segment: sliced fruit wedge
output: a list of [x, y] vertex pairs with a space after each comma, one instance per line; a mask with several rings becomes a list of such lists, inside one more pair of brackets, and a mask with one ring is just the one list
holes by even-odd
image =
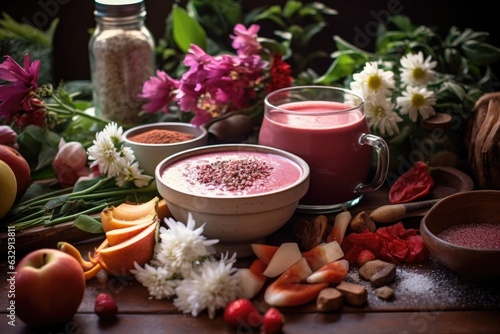
[[259, 259], [255, 259], [249, 268], [242, 268], [238, 269], [238, 273], [240, 281], [238, 295], [239, 298], [245, 298], [250, 299], [259, 293], [262, 288], [266, 282], [267, 278], [263, 273], [267, 265]]
[[156, 220], [146, 221], [146, 222], [124, 228], [114, 229], [106, 232], [106, 239], [108, 240], [109, 246], [112, 246], [120, 244], [133, 237], [145, 230], [148, 226], [156, 222]]
[[263, 274], [268, 277], [275, 277], [281, 274], [296, 262], [302, 258], [302, 255], [299, 248], [298, 244], [294, 242], [288, 242], [280, 245], [267, 266]]
[[122, 243], [104, 248], [95, 252], [93, 257], [107, 272], [113, 275], [118, 276], [130, 275], [130, 270], [134, 269], [134, 262], [136, 262], [142, 266], [151, 260], [154, 254], [154, 250], [156, 242], [156, 236], [157, 224], [151, 224], [144, 230], [135, 236]]
[[328, 283], [302, 283], [306, 278], [312, 274], [312, 270], [303, 256], [300, 260], [295, 263], [282, 274], [272, 283], [267, 288], [264, 294], [264, 300], [271, 306], [282, 307], [302, 305], [316, 298], [321, 290], [328, 287]]
[[326, 264], [339, 259], [343, 257], [344, 254], [338, 242], [333, 240], [332, 242], [324, 243], [317, 246], [306, 252], [303, 252], [302, 254], [306, 259], [313, 272], [317, 270]]
[[337, 284], [343, 281], [349, 269], [349, 263], [346, 259], [341, 259], [326, 264], [313, 273], [307, 277], [306, 281], [310, 283], [330, 283]]
[[275, 246], [263, 244], [252, 244], [251, 246], [254, 253], [261, 261], [267, 265], [269, 264], [272, 258], [278, 249], [278, 246]]

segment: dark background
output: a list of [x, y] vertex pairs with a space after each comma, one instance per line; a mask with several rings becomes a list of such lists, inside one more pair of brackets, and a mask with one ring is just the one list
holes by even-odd
[[[490, 33], [490, 43], [500, 48], [500, 29], [497, 28], [499, 12], [492, 8], [495, 1], [478, 0], [459, 3], [455, 1], [404, 0], [340, 1], [324, 0], [323, 3], [338, 11], [338, 15], [330, 17], [328, 31], [324, 32], [315, 44], [329, 52], [334, 51], [334, 44], [331, 37], [336, 34], [366, 50], [373, 48], [369, 34], [373, 34], [375, 23], [379, 20], [386, 21], [389, 15], [400, 14], [408, 16], [414, 24], [437, 27], [438, 34], [445, 36], [451, 26], [456, 26], [461, 30], [468, 28], [478, 31], [486, 31]], [[87, 47], [91, 29], [95, 26], [93, 14], [94, 4], [93, 0], [1, 0], [0, 10], [4, 11], [17, 20], [30, 23], [43, 29], [47, 28], [50, 21], [57, 16], [60, 20], [53, 45], [54, 59], [54, 79], [67, 81], [74, 80], [86, 80], [90, 78]], [[165, 27], [165, 20], [174, 2], [173, 0], [146, 0], [147, 17], [146, 24], [157, 40], [162, 37]], [[264, 5], [285, 4], [285, 0], [241, 0], [241, 6], [245, 9]], [[359, 38], [364, 31], [364, 39]], [[318, 64], [321, 72], [322, 64]], [[302, 2], [312, 2], [307, 0]]]

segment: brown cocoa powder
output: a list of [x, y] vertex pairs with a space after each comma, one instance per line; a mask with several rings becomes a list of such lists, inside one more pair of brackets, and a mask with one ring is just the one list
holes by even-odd
[[194, 135], [178, 131], [162, 129], [153, 129], [127, 138], [132, 141], [141, 143], [150, 144], [161, 144], [174, 143], [186, 141], [194, 138]]

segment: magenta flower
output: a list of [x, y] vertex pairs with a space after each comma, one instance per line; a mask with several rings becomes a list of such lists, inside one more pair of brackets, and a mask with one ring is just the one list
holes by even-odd
[[260, 31], [260, 26], [255, 24], [251, 25], [247, 30], [243, 24], [237, 24], [234, 28], [234, 34], [236, 35], [231, 35], [232, 40], [233, 38], [232, 47], [237, 50], [237, 54], [242, 57], [248, 56], [256, 54], [260, 54], [262, 48], [261, 44], [257, 41], [258, 35], [256, 34]]
[[150, 79], [145, 82], [142, 88], [142, 92], [138, 96], [141, 98], [147, 99], [150, 101], [144, 105], [143, 108], [146, 112], [154, 113], [160, 110], [168, 113], [170, 103], [175, 99], [175, 91], [179, 86], [179, 81], [172, 78], [166, 73], [163, 71], [157, 70], [156, 77], [150, 77]]
[[24, 57], [24, 67], [22, 67], [13, 59], [10, 56], [6, 56], [6, 60], [0, 65], [0, 79], [12, 83], [9, 85], [0, 85], [0, 116], [4, 117], [9, 122], [12, 120], [16, 112], [21, 109], [26, 111], [33, 110], [30, 101], [30, 96], [38, 87], [37, 81], [39, 76], [40, 64], [39, 59], [31, 62], [28, 53]]

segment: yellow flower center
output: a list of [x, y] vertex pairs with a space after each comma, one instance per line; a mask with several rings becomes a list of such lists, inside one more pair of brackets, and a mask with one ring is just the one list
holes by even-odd
[[424, 79], [426, 74], [426, 70], [425, 72], [422, 68], [415, 68], [412, 73], [413, 77], [416, 81], [420, 81]]
[[421, 94], [414, 94], [412, 97], [411, 101], [413, 106], [417, 108], [417, 109], [420, 108], [425, 105], [426, 101], [425, 97]]
[[372, 75], [368, 78], [367, 82], [368, 88], [375, 91], [379, 89], [382, 84], [382, 80], [381, 80], [380, 76], [376, 75]]

